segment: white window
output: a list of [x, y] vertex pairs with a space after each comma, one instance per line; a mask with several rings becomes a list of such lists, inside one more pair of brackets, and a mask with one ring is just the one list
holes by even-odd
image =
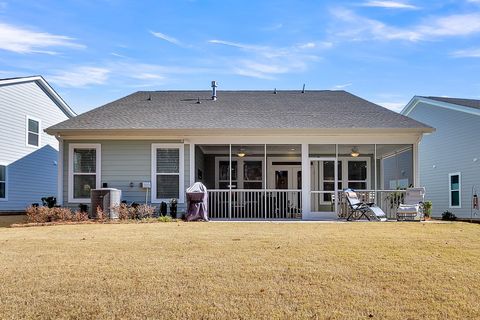
[[41, 142], [40, 141], [40, 136], [41, 124], [40, 120], [35, 119], [31, 117], [27, 116], [26, 121], [26, 142], [27, 146], [39, 147]]
[[449, 175], [449, 207], [452, 208], [461, 208], [461, 174], [459, 173], [452, 173], [450, 174]]
[[184, 148], [183, 144], [152, 144], [152, 203], [159, 203], [163, 201], [168, 202], [172, 199], [177, 199], [179, 203], [184, 203]]
[[93, 189], [99, 188], [101, 183], [101, 148], [100, 144], [69, 144], [69, 163], [68, 196], [69, 202], [76, 203], [90, 203], [90, 191]]
[[3, 165], [0, 165], [0, 201], [8, 199], [7, 198], [7, 166]]

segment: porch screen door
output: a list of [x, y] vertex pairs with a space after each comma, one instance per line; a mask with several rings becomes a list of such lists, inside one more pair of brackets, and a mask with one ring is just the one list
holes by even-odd
[[338, 199], [338, 190], [342, 188], [341, 182], [339, 182], [339, 171], [341, 171], [341, 162], [334, 158], [310, 158], [311, 167], [310, 168], [311, 180], [310, 184], [311, 204], [311, 212], [316, 213], [336, 213], [338, 204], [337, 197]]

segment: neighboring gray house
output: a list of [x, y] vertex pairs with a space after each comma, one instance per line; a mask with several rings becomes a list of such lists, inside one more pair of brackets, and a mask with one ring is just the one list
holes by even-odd
[[[457, 217], [470, 218], [472, 211], [472, 195], [476, 192], [480, 197], [480, 100], [414, 96], [401, 113], [436, 128], [435, 132], [425, 136], [419, 146], [420, 184], [427, 188], [426, 199], [433, 201], [433, 216], [440, 216], [446, 210], [453, 212]], [[480, 218], [477, 214], [476, 218]]]
[[75, 114], [70, 108], [41, 76], [5, 79], [0, 79], [0, 212], [9, 212], [22, 211], [32, 203], [41, 203], [41, 198], [47, 196], [55, 196], [57, 192], [57, 175], [58, 141], [53, 137], [45, 133], [44, 129], [52, 125], [75, 116]]
[[388, 206], [393, 192], [399, 187], [418, 184], [417, 146], [423, 134], [434, 131], [431, 127], [367, 101], [344, 91], [221, 91], [217, 94], [215, 88], [211, 91], [165, 91], [137, 92], [48, 128], [46, 132], [59, 138], [62, 160], [59, 164], [59, 174], [63, 181], [58, 197], [65, 206], [76, 207], [80, 203], [89, 203], [90, 191], [104, 185], [122, 190], [124, 200], [157, 204], [175, 198], [179, 201], [180, 211], [185, 208], [185, 189], [198, 180], [208, 187], [210, 215], [214, 218], [255, 219], [323, 219], [334, 218], [341, 209], [341, 189], [351, 187], [377, 198], [377, 203]]

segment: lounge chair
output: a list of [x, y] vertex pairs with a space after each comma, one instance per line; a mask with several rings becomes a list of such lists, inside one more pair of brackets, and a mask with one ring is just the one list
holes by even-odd
[[358, 197], [357, 193], [352, 189], [345, 189], [344, 191], [350, 210], [350, 211], [347, 217], [347, 221], [355, 220], [359, 220], [363, 217], [370, 221], [387, 221], [386, 215], [381, 208], [375, 205], [375, 203], [368, 203], [361, 201]]
[[425, 188], [408, 188], [406, 192], [403, 204], [400, 204], [397, 210], [397, 221], [421, 221], [424, 217], [423, 207], [425, 192]]

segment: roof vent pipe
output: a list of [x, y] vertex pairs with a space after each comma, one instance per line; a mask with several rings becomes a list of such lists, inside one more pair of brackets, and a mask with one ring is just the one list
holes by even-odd
[[216, 91], [217, 86], [218, 86], [216, 81], [212, 81], [211, 83], [212, 91], [212, 100], [215, 101], [217, 100], [217, 96]]
[[301, 93], [305, 93], [305, 84], [303, 84], [303, 87]]

